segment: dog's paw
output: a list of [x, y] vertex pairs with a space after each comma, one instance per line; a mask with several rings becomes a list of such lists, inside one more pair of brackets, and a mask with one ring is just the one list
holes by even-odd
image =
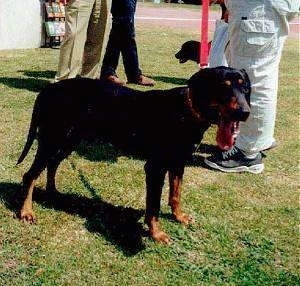
[[149, 228], [149, 233], [153, 240], [157, 242], [169, 245], [170, 243], [170, 238], [165, 232], [161, 230], [160, 225], [158, 219], [159, 218], [154, 216], [150, 216], [145, 218], [145, 222], [146, 222]]
[[20, 219], [22, 222], [26, 222], [32, 224], [36, 222], [36, 219], [32, 210], [22, 209], [20, 212]]
[[152, 237], [154, 241], [165, 244], [170, 245], [171, 241], [169, 236], [164, 232], [160, 230], [159, 231], [153, 232], [151, 232], [150, 236]]
[[185, 225], [188, 225], [195, 222], [192, 216], [189, 215], [184, 213], [179, 213], [181, 214], [173, 214], [175, 218], [175, 220]]

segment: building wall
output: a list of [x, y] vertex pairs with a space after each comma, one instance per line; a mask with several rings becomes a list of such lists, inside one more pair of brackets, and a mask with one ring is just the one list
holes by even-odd
[[7, 49], [15, 49], [36, 48], [42, 46], [42, 4], [41, 6], [42, 0], [10, 0], [8, 1], [0, 0], [0, 50]]

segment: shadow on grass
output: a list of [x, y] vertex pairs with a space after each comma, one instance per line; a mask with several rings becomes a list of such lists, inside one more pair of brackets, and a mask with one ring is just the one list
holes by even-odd
[[[127, 256], [131, 256], [136, 254], [145, 248], [142, 238], [147, 235], [142, 225], [139, 221], [143, 214], [143, 211], [119, 206], [115, 206], [104, 201], [100, 197], [88, 198], [77, 194], [63, 193], [54, 193], [48, 192], [37, 187], [34, 192], [34, 201], [44, 207], [61, 211], [74, 215], [78, 215], [86, 219], [86, 227], [88, 231], [96, 233], [103, 236]], [[23, 198], [20, 184], [2, 182], [0, 185], [0, 200], [4, 202], [7, 208], [18, 214], [22, 204]], [[85, 178], [80, 174], [80, 178], [85, 186], [89, 189], [92, 194], [96, 193]]]
[[[22, 89], [26, 89], [33, 92], [38, 92], [47, 85], [53, 81], [56, 72], [51, 70], [39, 71], [22, 70], [18, 71], [29, 78], [17, 77], [0, 77], [0, 83], [12, 88]], [[162, 82], [169, 83], [177, 85], [187, 85], [187, 79], [161, 76], [152, 77], [154, 80]]]
[[46, 70], [44, 71], [34, 71], [20, 70], [22, 71], [18, 71], [29, 78], [7, 77], [0, 77], [0, 83], [12, 88], [23, 89], [25, 89], [34, 92], [38, 92], [44, 87], [49, 84], [54, 77], [55, 75], [55, 71]]
[[156, 81], [158, 82], [162, 82], [178, 85], [187, 85], [187, 79], [183, 78], [170, 77], [162, 76], [155, 76], [151, 77]]
[[212, 154], [214, 154], [219, 151], [218, 147], [215, 145], [207, 144], [205, 143], [201, 144], [203, 143], [199, 144], [192, 156], [188, 161], [187, 164], [187, 166], [194, 167], [202, 167], [207, 169], [207, 168], [211, 169], [204, 163], [204, 158], [203, 154], [207, 154], [208, 156]]
[[[90, 161], [96, 162], [99, 161], [106, 161], [112, 163], [116, 163], [119, 156], [125, 156], [139, 160], [146, 160], [141, 153], [130, 151], [125, 152], [120, 150], [112, 145], [111, 144], [103, 143], [100, 141], [96, 140], [92, 142], [85, 142], [87, 141], [82, 142], [76, 150], [76, 153], [80, 156]], [[202, 167], [207, 167], [203, 161], [204, 159], [203, 154], [214, 154], [219, 150], [217, 146], [209, 144], [204, 143], [200, 143], [197, 147], [191, 158], [187, 161], [187, 166]]]
[[109, 143], [105, 143], [99, 140], [94, 140], [89, 142], [87, 141], [82, 141], [75, 151], [78, 155], [90, 161], [96, 162], [101, 161], [106, 161], [112, 163], [117, 163], [118, 157], [123, 156], [139, 160], [145, 160], [145, 157], [142, 152], [141, 148], [134, 146], [127, 146], [120, 149]]
[[21, 72], [26, 76], [36, 78], [43, 78], [54, 79], [56, 72], [51, 70], [39, 71], [23, 70], [21, 70], [17, 72]]
[[[72, 194], [72, 189], [65, 193], [54, 193], [48, 192], [39, 188], [35, 189], [33, 198], [35, 202], [46, 208], [57, 210], [73, 215], [78, 215], [86, 220], [86, 227], [88, 231], [101, 235], [113, 244], [117, 249], [121, 251], [127, 256], [131, 256], [136, 254], [146, 248], [142, 238], [147, 235], [140, 220], [144, 213], [144, 210], [139, 210], [128, 207], [116, 206], [104, 201], [98, 196], [97, 192], [92, 186], [81, 170], [76, 168], [75, 164], [71, 163], [72, 168], [76, 172], [83, 185], [89, 192], [92, 196], [92, 198], [85, 197], [78, 194]], [[91, 143], [83, 142], [78, 148], [77, 153], [89, 160], [94, 161], [101, 161], [116, 162], [119, 155], [129, 155], [120, 151], [110, 144], [104, 144], [99, 141]], [[24, 198], [19, 184], [3, 182], [0, 185], [0, 200], [4, 202], [7, 208], [18, 214]], [[201, 167], [204, 166], [203, 157], [200, 152], [214, 152], [216, 147], [211, 145], [204, 144], [200, 144], [196, 152], [187, 164], [189, 166]], [[172, 216], [168, 214], [160, 214], [167, 219], [172, 219]], [[133, 155], [130, 157], [142, 159], [142, 157]]]
[[50, 81], [42, 79], [32, 78], [16, 78], [0, 77], [0, 84], [3, 84], [11, 88], [21, 89], [25, 89], [29, 91], [36, 92], [38, 92], [44, 87], [50, 83]]

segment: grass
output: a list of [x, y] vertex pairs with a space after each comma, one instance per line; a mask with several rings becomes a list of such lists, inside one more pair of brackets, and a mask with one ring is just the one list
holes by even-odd
[[[53, 78], [57, 67], [58, 49], [42, 49], [0, 52], [0, 91], [1, 117], [0, 134], [0, 285], [300, 285], [298, 262], [299, 244], [297, 226], [299, 216], [297, 187], [299, 182], [297, 167], [299, 152], [297, 115], [299, 104], [299, 87], [298, 44], [296, 40], [289, 39], [286, 44], [281, 62], [276, 137], [280, 146], [267, 153], [265, 160], [266, 170], [261, 175], [219, 173], [201, 167], [202, 156], [209, 152], [209, 148], [203, 148], [186, 170], [183, 197], [183, 208], [195, 217], [195, 224], [185, 228], [169, 219], [167, 203], [167, 189], [164, 193], [161, 218], [162, 227], [173, 237], [171, 246], [157, 245], [145, 235], [143, 220], [145, 190], [142, 160], [125, 156], [109, 146], [83, 144], [66, 160], [62, 163], [58, 173], [58, 186], [62, 194], [52, 199], [44, 193], [45, 175], [38, 180], [34, 206], [38, 221], [35, 225], [21, 224], [16, 217], [21, 198], [20, 183], [23, 172], [27, 169], [34, 155], [32, 151], [21, 166], [15, 166], [26, 136], [32, 108], [37, 92]], [[137, 30], [140, 59], [143, 71], [157, 81], [156, 88], [169, 88], [184, 84], [197, 69], [194, 63], [179, 65], [173, 55], [184, 40], [198, 37], [197, 32], [138, 25]], [[204, 147], [214, 143], [215, 129], [211, 128], [203, 140]], [[118, 74], [124, 78], [124, 73], [121, 66]]]

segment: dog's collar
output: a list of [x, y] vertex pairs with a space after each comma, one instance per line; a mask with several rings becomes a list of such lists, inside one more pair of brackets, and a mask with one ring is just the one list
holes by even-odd
[[188, 87], [185, 91], [184, 97], [185, 105], [186, 106], [189, 113], [192, 117], [195, 120], [199, 122], [203, 123], [208, 121], [202, 113], [193, 106], [192, 94], [189, 88]]

